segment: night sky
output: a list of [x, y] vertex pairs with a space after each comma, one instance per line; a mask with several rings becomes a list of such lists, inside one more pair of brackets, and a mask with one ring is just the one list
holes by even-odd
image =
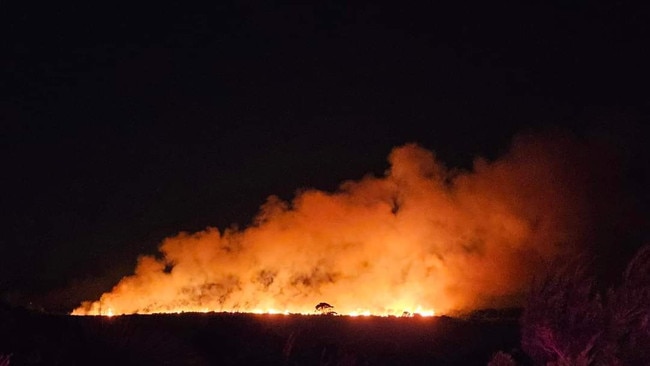
[[36, 8], [26, 3], [1, 2], [0, 9], [1, 58], [0, 99], [1, 222], [0, 231], [0, 293], [5, 301], [67, 311], [84, 299], [95, 298], [133, 270], [138, 254], [153, 254], [161, 240], [180, 231], [197, 231], [209, 226], [248, 225], [265, 199], [272, 193], [289, 200], [298, 189], [309, 187], [333, 191], [342, 181], [385, 172], [387, 155], [393, 147], [413, 141], [437, 153], [438, 158], [450, 167], [470, 168], [476, 155], [494, 158], [506, 151], [515, 133], [558, 130], [605, 143], [616, 151], [622, 172], [616, 185], [624, 189], [636, 211], [637, 231], [629, 235], [627, 246], [639, 245], [647, 239], [650, 176], [648, 110], [650, 106], [650, 22], [643, 10], [618, 2], [561, 1], [523, 5], [519, 2], [421, 6], [337, 1], [299, 4], [218, 1], [195, 7], [171, 1], [150, 7], [87, 2], [67, 5], [54, 2]]

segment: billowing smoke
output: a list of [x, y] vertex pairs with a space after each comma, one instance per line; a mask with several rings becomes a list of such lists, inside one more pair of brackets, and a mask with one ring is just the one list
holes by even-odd
[[83, 303], [73, 314], [142, 313], [192, 311], [220, 311], [313, 313], [315, 304], [326, 302], [343, 314], [363, 313], [388, 314], [434, 310], [438, 313], [488, 306], [506, 306], [516, 304], [532, 277], [543, 272], [547, 262], [580, 249], [591, 229], [587, 201], [591, 177], [588, 150], [569, 138], [517, 137], [509, 152], [497, 160], [476, 159], [471, 171], [450, 169], [437, 160], [434, 153], [413, 143], [394, 148], [388, 158], [389, 168], [383, 177], [368, 176], [356, 181], [345, 181], [334, 193], [311, 189], [300, 191], [290, 203], [273, 196], [269, 197], [250, 226], [244, 229], [225, 229], [209, 228], [196, 233], [181, 233], [162, 242], [159, 256], [141, 256], [133, 275], [124, 278], [98, 301]]

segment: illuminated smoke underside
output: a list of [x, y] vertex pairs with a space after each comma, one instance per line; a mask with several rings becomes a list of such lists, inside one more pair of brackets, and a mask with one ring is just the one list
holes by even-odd
[[543, 269], [545, 261], [570, 252], [582, 240], [584, 209], [576, 163], [568, 144], [526, 137], [517, 139], [508, 154], [493, 162], [477, 159], [471, 172], [450, 170], [437, 161], [433, 153], [412, 143], [394, 149], [389, 156], [390, 168], [383, 177], [368, 176], [360, 180], [344, 182], [335, 193], [312, 190], [301, 191], [290, 203], [270, 196], [250, 227], [242, 230], [209, 228], [193, 234], [182, 233], [164, 240], [160, 247], [162, 260], [148, 255], [140, 258], [134, 275], [123, 278], [113, 289], [94, 302], [84, 302], [73, 314], [113, 314], [201, 311], [272, 312], [313, 313], [315, 304], [327, 301], [340, 314], [401, 315], [404, 311], [445, 313], [453, 310], [512, 305], [535, 273]]

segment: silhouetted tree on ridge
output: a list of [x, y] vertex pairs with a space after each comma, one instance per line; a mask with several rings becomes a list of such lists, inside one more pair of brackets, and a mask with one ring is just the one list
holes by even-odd
[[322, 302], [315, 306], [315, 310], [320, 313], [325, 315], [332, 314], [334, 313], [333, 309], [334, 307], [328, 303]]

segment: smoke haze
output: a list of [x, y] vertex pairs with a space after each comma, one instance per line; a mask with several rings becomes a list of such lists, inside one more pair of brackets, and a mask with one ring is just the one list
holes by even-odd
[[466, 171], [447, 167], [436, 159], [435, 153], [413, 143], [395, 147], [388, 156], [389, 167], [383, 176], [367, 176], [361, 179], [343, 182], [335, 192], [306, 189], [299, 191], [289, 203], [271, 195], [248, 228], [210, 228], [194, 233], [181, 233], [162, 242], [157, 256], [141, 256], [133, 275], [124, 278], [98, 301], [83, 303], [73, 314], [140, 313], [194, 311], [224, 311], [313, 313], [315, 304], [326, 301], [342, 314], [368, 313], [382, 315], [434, 311], [438, 314], [479, 307], [516, 305], [533, 276], [542, 274], [550, 260], [582, 250], [593, 236], [597, 223], [592, 219], [591, 204], [602, 169], [592, 146], [565, 135], [524, 136], [515, 138], [509, 151], [496, 160], [476, 159], [471, 170]]

